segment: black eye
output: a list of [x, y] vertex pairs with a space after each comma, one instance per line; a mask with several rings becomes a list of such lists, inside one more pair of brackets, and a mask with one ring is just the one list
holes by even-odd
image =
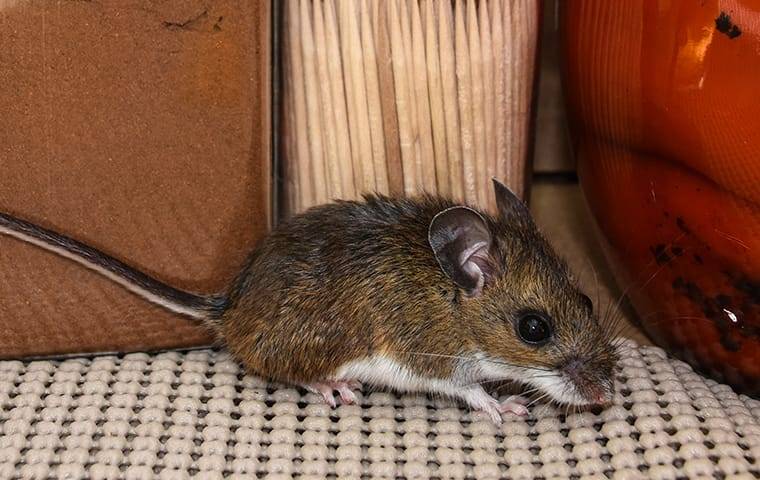
[[546, 343], [551, 339], [553, 331], [549, 320], [541, 314], [532, 312], [522, 314], [517, 321], [516, 328], [518, 335], [522, 341], [528, 344], [540, 346]]

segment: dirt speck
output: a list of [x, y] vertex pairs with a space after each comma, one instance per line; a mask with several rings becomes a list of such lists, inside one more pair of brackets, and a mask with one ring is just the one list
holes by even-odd
[[657, 245], [650, 247], [650, 251], [653, 255], [656, 263], [659, 265], [663, 265], [670, 261], [671, 257], [667, 252], [667, 247], [663, 244], [657, 244]]
[[719, 15], [715, 20], [716, 29], [720, 32], [723, 33], [729, 37], [729, 39], [734, 39], [740, 36], [742, 32], [741, 32], [740, 28], [731, 21], [731, 17], [727, 14], [722, 11]]

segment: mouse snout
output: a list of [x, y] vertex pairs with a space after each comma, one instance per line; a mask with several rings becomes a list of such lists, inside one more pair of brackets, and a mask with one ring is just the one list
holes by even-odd
[[611, 389], [603, 387], [591, 387], [587, 397], [590, 404], [599, 406], [603, 406], [611, 402], [613, 394]]
[[586, 400], [589, 404], [598, 405], [603, 405], [608, 403], [612, 400], [613, 394], [613, 388], [610, 373], [605, 371], [604, 367], [580, 358], [573, 358], [566, 362], [562, 370], [564, 374], [574, 385], [578, 394]]

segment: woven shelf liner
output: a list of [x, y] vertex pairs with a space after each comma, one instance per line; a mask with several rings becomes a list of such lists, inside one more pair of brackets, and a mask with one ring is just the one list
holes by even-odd
[[627, 344], [613, 406], [596, 415], [590, 412], [565, 414], [565, 409], [544, 404], [535, 405], [526, 419], [509, 414], [498, 428], [480, 413], [471, 413], [448, 400], [377, 392], [360, 395], [360, 404], [330, 409], [315, 396], [293, 388], [272, 386], [242, 373], [241, 368], [224, 353], [210, 350], [28, 362], [0, 361], [0, 478], [273, 478], [475, 478], [479, 479], [514, 478], [758, 478], [760, 474], [760, 403], [694, 373], [685, 363], [669, 359], [660, 349]]

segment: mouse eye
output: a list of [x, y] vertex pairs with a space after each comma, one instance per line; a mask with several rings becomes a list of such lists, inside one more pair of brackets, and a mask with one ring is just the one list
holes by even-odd
[[551, 339], [553, 332], [552, 326], [547, 318], [543, 314], [532, 312], [521, 314], [516, 323], [516, 330], [520, 338], [524, 343], [537, 346], [544, 345]]

